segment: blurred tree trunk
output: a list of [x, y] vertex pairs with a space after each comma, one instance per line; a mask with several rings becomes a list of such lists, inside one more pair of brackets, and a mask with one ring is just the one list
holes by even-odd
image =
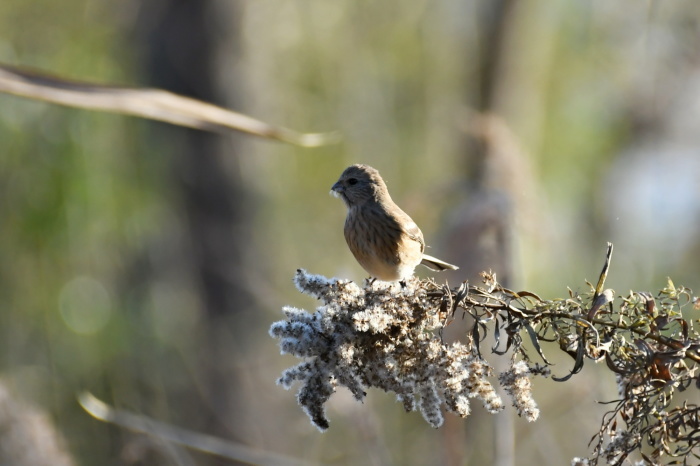
[[[174, 235], [184, 237], [181, 262], [192, 279], [206, 320], [204, 337], [193, 344], [198, 345], [200, 366], [196, 381], [203, 393], [191, 393], [190, 405], [199, 405], [201, 418], [188, 427], [207, 431], [226, 438], [235, 438], [234, 420], [241, 422], [242, 403], [236, 397], [237, 379], [232, 368], [236, 353], [230, 346], [233, 314], [250, 310], [254, 300], [243, 278], [250, 246], [251, 194], [244, 188], [236, 159], [241, 156], [240, 145], [235, 137], [160, 125], [151, 125], [160, 146], [175, 151], [167, 156], [172, 159], [176, 200], [181, 203], [183, 233]], [[222, 67], [219, 60], [224, 49], [228, 54], [238, 42], [238, 25], [229, 21], [238, 17], [229, 11], [238, 4], [229, 2], [225, 6], [217, 0], [152, 0], [141, 5], [137, 27], [138, 47], [142, 49], [143, 67], [150, 85], [217, 104], [238, 109], [235, 88], [224, 88], [216, 78]], [[204, 410], [199, 402], [204, 398]]]
[[518, 180], [512, 178], [515, 164], [522, 164], [517, 145], [503, 120], [495, 114], [499, 94], [502, 90], [503, 57], [515, 4], [514, 0], [497, 0], [482, 3], [480, 10], [480, 48], [478, 57], [469, 57], [470, 61], [478, 58], [478, 93], [472, 102], [468, 103], [462, 125], [465, 134], [464, 143], [464, 193], [458, 197], [464, 200], [454, 210], [447, 240], [452, 256], [461, 268], [458, 273], [449, 275], [454, 279], [468, 279], [474, 283], [480, 283], [480, 272], [491, 270], [497, 274], [500, 283], [510, 287], [513, 272], [512, 257], [513, 204], [511, 183]]
[[[460, 267], [458, 281], [467, 279], [472, 283], [481, 283], [479, 273], [489, 270], [495, 272], [500, 283], [510, 287], [513, 280], [514, 201], [512, 188], [514, 167], [522, 164], [518, 147], [504, 122], [494, 112], [502, 82], [503, 62], [503, 50], [515, 7], [515, 0], [494, 0], [480, 4], [480, 46], [478, 61], [478, 94], [466, 113], [463, 124], [465, 133], [464, 156], [464, 184], [460, 198], [464, 200], [453, 209], [447, 240], [450, 256]], [[465, 464], [467, 457], [470, 462], [507, 466], [515, 464], [514, 451], [514, 431], [512, 411], [507, 410], [495, 416], [477, 410], [468, 422], [448, 419], [445, 430], [446, 462], [451, 465]], [[507, 369], [499, 366], [500, 358], [495, 363], [496, 373]], [[479, 445], [493, 445], [491, 452]], [[457, 278], [456, 274], [451, 274], [453, 283]]]

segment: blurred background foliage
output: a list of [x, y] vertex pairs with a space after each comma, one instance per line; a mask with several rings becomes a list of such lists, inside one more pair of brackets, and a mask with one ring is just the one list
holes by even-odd
[[[291, 280], [296, 268], [359, 280], [365, 277], [345, 246], [342, 231], [344, 207], [327, 193], [342, 170], [351, 163], [367, 163], [381, 170], [396, 201], [419, 223], [435, 255], [462, 266], [459, 273], [437, 277], [455, 284], [491, 267], [512, 286], [555, 298], [598, 278], [607, 240], [616, 244], [608, 284], [618, 291], [659, 289], [670, 275], [677, 284], [700, 288], [700, 131], [700, 12], [694, 0], [643, 2], [508, 0], [427, 2], [319, 0], [199, 1], [5, 0], [0, 3], [0, 61], [82, 80], [163, 88], [223, 105], [271, 123], [311, 132], [341, 130], [343, 143], [311, 150], [244, 136], [218, 136], [119, 116], [67, 109], [0, 94], [0, 377], [19, 400], [44, 410], [76, 464], [226, 464], [230, 462], [180, 450], [92, 419], [76, 404], [76, 393], [87, 389], [112, 405], [167, 422], [308, 462], [344, 464], [507, 464], [517, 454], [517, 464], [566, 464], [573, 455], [584, 456], [605, 407], [594, 402], [616, 397], [612, 376], [591, 366], [565, 384], [539, 380], [534, 391], [543, 413], [535, 425], [519, 419], [498, 421], [478, 410], [467, 420], [450, 418], [441, 430], [431, 430], [416, 413], [406, 414], [388, 395], [373, 392], [362, 406], [341, 391], [330, 404], [331, 431], [319, 435], [296, 405], [294, 396], [273, 384], [280, 371], [295, 361], [281, 356], [267, 329], [285, 303], [310, 309], [316, 304], [295, 292]], [[553, 370], [562, 376], [571, 364], [561, 359]]]

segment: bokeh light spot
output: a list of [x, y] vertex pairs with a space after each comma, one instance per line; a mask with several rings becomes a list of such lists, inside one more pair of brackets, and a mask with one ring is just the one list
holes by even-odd
[[62, 288], [59, 298], [59, 307], [61, 315], [66, 325], [74, 332], [86, 335], [97, 333], [106, 325], [109, 320], [111, 312], [111, 299], [107, 290], [99, 281], [89, 277], [79, 277], [70, 281]]

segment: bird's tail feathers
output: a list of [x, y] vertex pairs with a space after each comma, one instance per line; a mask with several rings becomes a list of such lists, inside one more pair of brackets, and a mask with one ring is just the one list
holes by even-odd
[[453, 270], [457, 270], [459, 267], [445, 262], [441, 260], [431, 256], [424, 254], [422, 259], [421, 264], [434, 271]]

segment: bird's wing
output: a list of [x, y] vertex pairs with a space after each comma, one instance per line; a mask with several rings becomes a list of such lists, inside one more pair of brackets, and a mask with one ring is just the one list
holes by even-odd
[[404, 233], [410, 237], [413, 240], [421, 244], [421, 252], [423, 252], [425, 248], [424, 238], [422, 232], [417, 225], [408, 215], [404, 213], [400, 218], [400, 222], [399, 223]]

